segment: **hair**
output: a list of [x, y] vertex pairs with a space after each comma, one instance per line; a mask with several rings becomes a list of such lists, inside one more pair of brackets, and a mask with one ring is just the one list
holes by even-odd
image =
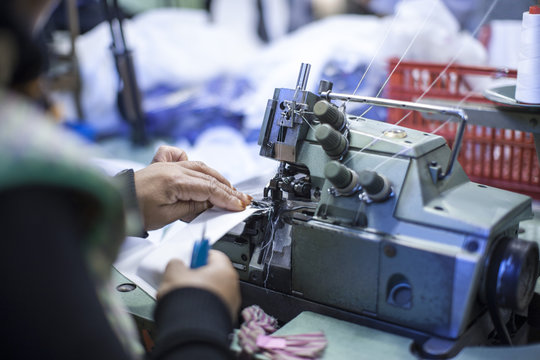
[[32, 37], [30, 26], [26, 26], [28, 21], [18, 16], [14, 6], [16, 0], [0, 0], [0, 29], [7, 31], [12, 36], [16, 46], [15, 50], [17, 59], [15, 68], [7, 85], [14, 88], [21, 86], [29, 82], [37, 79], [44, 69], [44, 61], [45, 57], [41, 46], [37, 38]]

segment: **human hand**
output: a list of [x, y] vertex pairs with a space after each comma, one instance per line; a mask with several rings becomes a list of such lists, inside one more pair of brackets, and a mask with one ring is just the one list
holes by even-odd
[[189, 287], [201, 288], [210, 291], [219, 297], [225, 304], [229, 310], [233, 321], [236, 321], [236, 317], [241, 303], [241, 299], [239, 287], [238, 275], [228, 257], [220, 251], [214, 250], [210, 250], [207, 265], [194, 269], [189, 269], [180, 259], [172, 259], [167, 266], [160, 286], [157, 293], [158, 299], [174, 289]]
[[147, 167], [136, 172], [134, 177], [137, 197], [144, 221], [145, 230], [151, 230], [160, 228], [178, 219], [189, 221], [203, 211], [214, 205], [232, 211], [242, 211], [251, 203], [252, 197], [235, 190], [227, 180], [215, 170], [200, 162], [187, 160], [187, 156], [183, 150], [171, 147], [161, 147], [156, 154], [152, 164]]
[[152, 163], [159, 162], [172, 162], [187, 161], [188, 157], [185, 151], [179, 148], [171, 146], [164, 145], [159, 147], [156, 153], [153, 158]]

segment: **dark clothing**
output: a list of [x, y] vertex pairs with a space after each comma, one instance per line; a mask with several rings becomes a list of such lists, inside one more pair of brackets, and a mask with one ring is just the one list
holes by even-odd
[[232, 327], [229, 313], [225, 305], [216, 295], [204, 290], [193, 288], [185, 288], [172, 291], [159, 301], [155, 313], [155, 318], [158, 329], [158, 334], [155, 348], [152, 355], [153, 359], [231, 359], [229, 348], [229, 334], [232, 334]]
[[[130, 359], [105, 316], [84, 258], [80, 233], [86, 229], [77, 196], [62, 189], [34, 188], [21, 188], [7, 193], [0, 193], [0, 218], [3, 225], [4, 244], [0, 257], [0, 270], [4, 280], [0, 306], [3, 316], [1, 335], [3, 357], [11, 359]], [[168, 294], [158, 303], [155, 315], [158, 331], [155, 349], [151, 355], [151, 359], [226, 359], [230, 357], [228, 349], [228, 336], [232, 331], [231, 320], [227, 308], [215, 295], [203, 290], [190, 288], [176, 290]]]
[[3, 356], [8, 359], [125, 359], [129, 358], [105, 316], [84, 258], [80, 233], [85, 228], [71, 194], [59, 189], [22, 188], [7, 193], [0, 193], [0, 215], [3, 231], [3, 247], [0, 257], [0, 272], [3, 278], [3, 294], [0, 300], [0, 308], [3, 314], [1, 335]]
[[[140, 233], [140, 226], [135, 226], [139, 217], [134, 215], [132, 172], [124, 179], [128, 197], [124, 196], [112, 180], [90, 166], [87, 159], [94, 151], [50, 123], [39, 110], [14, 94], [0, 90], [0, 225], [2, 229], [2, 248], [0, 252], [0, 273], [3, 280], [0, 301], [0, 352], [5, 359], [113, 359], [118, 360], [144, 357], [144, 353], [132, 321], [119, 303], [110, 284], [111, 268], [127, 228], [132, 234]], [[157, 333], [155, 351], [149, 356], [154, 359], [227, 359], [230, 355], [228, 351], [228, 336], [232, 330], [229, 311], [217, 296], [203, 290], [190, 288], [173, 291], [159, 300], [156, 311]]]

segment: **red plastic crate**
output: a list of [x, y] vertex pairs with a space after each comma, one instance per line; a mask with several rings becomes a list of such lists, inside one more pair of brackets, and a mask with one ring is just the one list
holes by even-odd
[[[526, 132], [473, 125], [468, 125], [464, 135], [462, 146], [458, 160], [471, 180], [475, 182], [526, 194], [536, 199], [540, 199], [540, 166], [536, 153], [533, 135]], [[436, 82], [425, 97], [459, 101], [466, 97], [468, 102], [491, 103], [480, 93], [474, 92], [471, 84], [475, 78], [495, 78], [504, 77], [515, 78], [518, 73], [514, 70], [504, 71], [500, 69], [474, 66], [453, 65], [448, 68], [444, 75], [437, 79], [447, 65], [417, 62], [402, 62], [391, 77], [386, 89], [385, 97], [398, 100], [415, 101], [436, 78]], [[400, 109], [388, 109], [388, 122], [395, 123], [405, 118], [399, 125], [431, 133], [440, 126], [442, 122], [423, 118], [421, 113]], [[436, 132], [447, 140], [452, 147], [458, 123], [449, 122]], [[397, 59], [389, 61], [389, 72], [395, 67]]]

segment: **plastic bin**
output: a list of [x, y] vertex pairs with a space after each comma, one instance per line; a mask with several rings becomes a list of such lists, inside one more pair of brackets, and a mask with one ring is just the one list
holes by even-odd
[[[471, 180], [475, 182], [526, 194], [536, 199], [540, 199], [540, 167], [536, 153], [533, 135], [526, 132], [473, 125], [468, 125], [464, 137], [462, 146], [458, 160]], [[470, 66], [452, 65], [437, 81], [427, 94], [426, 98], [461, 101], [466, 96], [467, 102], [490, 103], [481, 93], [474, 92], [472, 85], [487, 79], [504, 77], [515, 78], [518, 73], [514, 70], [504, 71], [500, 69]], [[386, 89], [385, 97], [398, 100], [415, 101], [445, 68], [447, 64], [437, 64], [417, 62], [402, 62], [391, 77]], [[388, 122], [395, 123], [401, 121], [398, 125], [431, 133], [440, 126], [442, 122], [423, 118], [421, 113], [400, 109], [388, 109]], [[456, 122], [449, 122], [435, 133], [443, 136], [452, 147], [457, 126]], [[389, 71], [394, 69], [397, 59], [389, 61]]]

